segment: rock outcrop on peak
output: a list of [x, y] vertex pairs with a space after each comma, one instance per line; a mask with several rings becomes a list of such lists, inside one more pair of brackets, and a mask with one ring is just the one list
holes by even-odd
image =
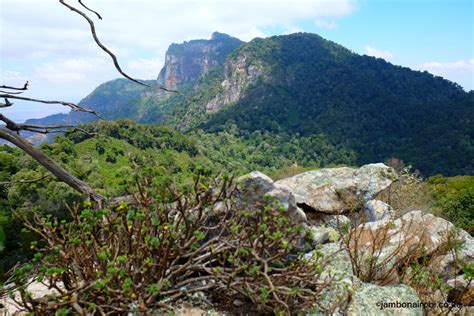
[[178, 89], [185, 84], [194, 81], [216, 67], [222, 66], [228, 55], [238, 47], [244, 43], [238, 39], [222, 33], [214, 32], [210, 40], [193, 40], [178, 44], [171, 44], [166, 53], [165, 58], [165, 63], [157, 78], [157, 83], [169, 89]]
[[264, 73], [262, 65], [257, 65], [251, 64], [248, 57], [244, 52], [240, 52], [238, 56], [227, 60], [224, 67], [224, 79], [221, 84], [222, 89], [216, 96], [205, 105], [206, 112], [211, 113], [216, 112], [228, 105], [239, 100], [250, 86], [257, 82], [257, 80], [262, 79]]

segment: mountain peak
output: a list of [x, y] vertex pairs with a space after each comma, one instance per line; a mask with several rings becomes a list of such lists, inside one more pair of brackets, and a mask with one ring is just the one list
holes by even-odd
[[195, 40], [189, 41], [179, 44], [173, 44], [168, 48], [165, 58], [165, 64], [157, 77], [158, 84], [170, 89], [176, 89], [187, 83], [195, 80], [209, 71], [223, 64], [228, 54], [244, 43], [240, 40], [223, 33], [213, 32], [210, 40]]
[[216, 31], [214, 32], [213, 32], [211, 36], [211, 40], [216, 40], [229, 39], [234, 38], [229, 35], [224, 33], [221, 33], [217, 31]]

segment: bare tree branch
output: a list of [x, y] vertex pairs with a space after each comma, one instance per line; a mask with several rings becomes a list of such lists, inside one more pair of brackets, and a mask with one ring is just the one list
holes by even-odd
[[81, 193], [86, 197], [100, 204], [103, 199], [103, 197], [92, 189], [87, 183], [77, 178], [41, 151], [33, 146], [32, 144], [14, 132], [4, 127], [0, 127], [0, 138], [7, 140], [18, 147], [33, 158], [44, 167], [53, 174], [60, 180], [64, 182], [77, 191]]
[[19, 90], [28, 90], [29, 83], [27, 80], [26, 82], [22, 88], [15, 87], [11, 86], [1, 85], [0, 88], [1, 89]]
[[89, 135], [97, 135], [97, 133], [92, 133], [85, 130], [81, 128], [70, 125], [49, 125], [25, 124], [21, 124], [17, 123], [0, 113], [0, 121], [2, 121], [6, 124], [6, 128], [12, 131], [18, 132], [21, 131], [27, 131], [44, 134], [52, 133], [56, 133], [73, 132], [79, 131]]
[[22, 92], [24, 91], [14, 92], [8, 91], [4, 91], [0, 90], [0, 93], [7, 94], [11, 94], [16, 95], [24, 93]]
[[68, 4], [63, 0], [59, 0], [59, 2], [68, 8], [72, 11], [82, 16], [89, 23], [92, 35], [94, 40], [100, 48], [108, 54], [112, 59], [116, 69], [118, 70], [121, 75], [130, 80], [141, 85], [145, 86], [150, 87], [150, 86], [135, 79], [126, 74], [121, 68], [116, 57], [106, 46], [102, 44], [97, 35], [94, 22], [83, 12], [72, 6]]
[[[115, 67], [121, 75], [130, 80], [134, 82], [147, 87], [151, 87], [150, 85], [146, 84], [135, 79], [126, 74], [121, 68], [118, 62], [117, 58], [99, 39], [96, 33], [95, 25], [93, 21], [83, 12], [72, 6], [66, 3], [65, 0], [59, 0], [59, 2], [68, 8], [72, 11], [82, 16], [89, 23], [91, 31], [93, 38], [97, 45], [111, 57], [113, 61]], [[162, 86], [158, 86], [158, 88], [164, 91], [171, 92], [179, 92], [176, 90], [168, 89]], [[80, 1], [79, 3], [88, 10], [97, 14], [96, 12], [88, 8]]]
[[0, 103], [0, 108], [3, 107], [8, 107], [13, 105], [13, 103], [11, 103], [5, 96], [4, 101], [5, 99], [5, 103]]
[[75, 104], [71, 102], [43, 100], [25, 97], [16, 95], [6, 94], [0, 94], [0, 98], [5, 98], [6, 103], [7, 101], [7, 106], [9, 106], [13, 104], [8, 101], [7, 98], [10, 99], [15, 99], [34, 102], [48, 104], [59, 104], [70, 107], [72, 109], [76, 111], [91, 113], [100, 118], [102, 118], [96, 111], [85, 108]]
[[[8, 118], [0, 113], [0, 121], [3, 121], [6, 125], [0, 127], [0, 138], [10, 142], [18, 147], [34, 159], [58, 178], [69, 186], [100, 205], [104, 202], [104, 198], [96, 192], [87, 184], [73, 175], [52, 159], [36, 148], [28, 141], [19, 135], [19, 131], [27, 131], [46, 134], [70, 131], [81, 131], [90, 134], [86, 131], [79, 128], [68, 125], [59, 125], [51, 126], [31, 124], [19, 124]], [[89, 113], [101, 118], [97, 112], [80, 106], [70, 102], [50, 100], [44, 100], [20, 96], [23, 91], [28, 90], [29, 82], [27, 81], [23, 87], [18, 87], [3, 85], [0, 86], [0, 97], [6, 101], [0, 104], [0, 108], [14, 105], [9, 99], [13, 99], [46, 104], [59, 104], [70, 107], [73, 111], [79, 111]], [[84, 12], [66, 3], [65, 0], [59, 0], [60, 3], [81, 16], [89, 23], [93, 38], [97, 45], [111, 57], [115, 67], [122, 76], [134, 82], [147, 87], [151, 86], [137, 80], [126, 74], [121, 68], [116, 57], [106, 46], [102, 44], [97, 35], [94, 23]], [[123, 201], [135, 202], [133, 196], [115, 197], [107, 202], [112, 205]], [[80, 0], [78, 0], [79, 4], [85, 9], [95, 14], [99, 19], [103, 19], [97, 12], [89, 8]], [[170, 92], [179, 92], [177, 91], [158, 86], [159, 89]]]
[[16, 183], [24, 184], [25, 183], [33, 183], [41, 181], [48, 177], [50, 175], [43, 175], [42, 177], [35, 179], [22, 179], [14, 181], [10, 181], [0, 182], [0, 185], [10, 185]]
[[102, 17], [95, 11], [89, 8], [84, 4], [82, 4], [84, 3], [80, 0], [77, 1], [87, 10], [97, 15], [97, 16], [101, 21], [102, 19]]

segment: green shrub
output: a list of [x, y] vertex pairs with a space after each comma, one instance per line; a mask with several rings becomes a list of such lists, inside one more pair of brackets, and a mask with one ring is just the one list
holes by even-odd
[[[18, 304], [27, 311], [39, 314], [66, 313], [118, 313], [169, 310], [174, 302], [196, 292], [206, 292], [214, 299], [242, 299], [260, 313], [284, 311], [323, 309], [318, 303], [319, 293], [327, 284], [317, 279], [324, 267], [319, 261], [306, 262], [296, 255], [300, 228], [291, 225], [288, 215], [281, 205], [268, 202], [249, 210], [240, 210], [235, 203], [237, 188], [227, 176], [206, 184], [198, 178], [193, 184], [179, 190], [171, 183], [159, 194], [152, 195], [147, 191], [156, 191], [148, 180], [140, 184], [134, 196], [135, 203], [91, 210], [91, 204], [86, 203], [85, 208], [69, 207], [72, 221], [58, 220], [50, 216], [42, 217], [36, 213], [19, 215], [29, 229], [42, 237], [42, 243], [32, 243], [36, 250], [33, 263], [16, 269], [13, 276], [21, 296]], [[32, 278], [57, 290], [57, 294], [39, 299], [32, 298], [24, 284]]]

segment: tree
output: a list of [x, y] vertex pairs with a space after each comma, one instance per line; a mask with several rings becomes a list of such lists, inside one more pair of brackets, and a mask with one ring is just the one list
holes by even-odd
[[[46, 134], [49, 133], [59, 133], [73, 130], [82, 130], [74, 126], [62, 125], [46, 126], [42, 125], [24, 124], [17, 123], [0, 113], [0, 120], [6, 124], [0, 127], [0, 137], [15, 145], [29, 155], [59, 179], [67, 184], [72, 188], [80, 193], [86, 198], [100, 204], [104, 203], [104, 198], [99, 194], [87, 183], [79, 179], [55, 161], [41, 151], [20, 135], [20, 131], [27, 131]], [[4, 98], [4, 102], [0, 104], [0, 108], [9, 107], [15, 105], [9, 100], [20, 100], [46, 104], [59, 104], [70, 107], [72, 110], [90, 113], [95, 115], [101, 119], [100, 115], [95, 111], [91, 110], [70, 102], [45, 100], [26, 97], [21, 94], [28, 90], [29, 82], [27, 81], [23, 87], [17, 87], [5, 85], [0, 86], [0, 98]], [[89, 25], [92, 36], [96, 44], [105, 52], [110, 56], [116, 69], [122, 76], [135, 83], [148, 87], [150, 86], [130, 76], [122, 70], [117, 58], [100, 40], [96, 33], [94, 21], [83, 11], [65, 2], [65, 0], [59, 0], [60, 4], [83, 17]], [[78, 2], [82, 8], [96, 15], [98, 19], [102, 20], [101, 15], [95, 11], [89, 8], [80, 0]], [[130, 199], [130, 197], [119, 197], [108, 202], [114, 204], [125, 199]], [[168, 92], [177, 92], [177, 91], [158, 86], [159, 89]]]

